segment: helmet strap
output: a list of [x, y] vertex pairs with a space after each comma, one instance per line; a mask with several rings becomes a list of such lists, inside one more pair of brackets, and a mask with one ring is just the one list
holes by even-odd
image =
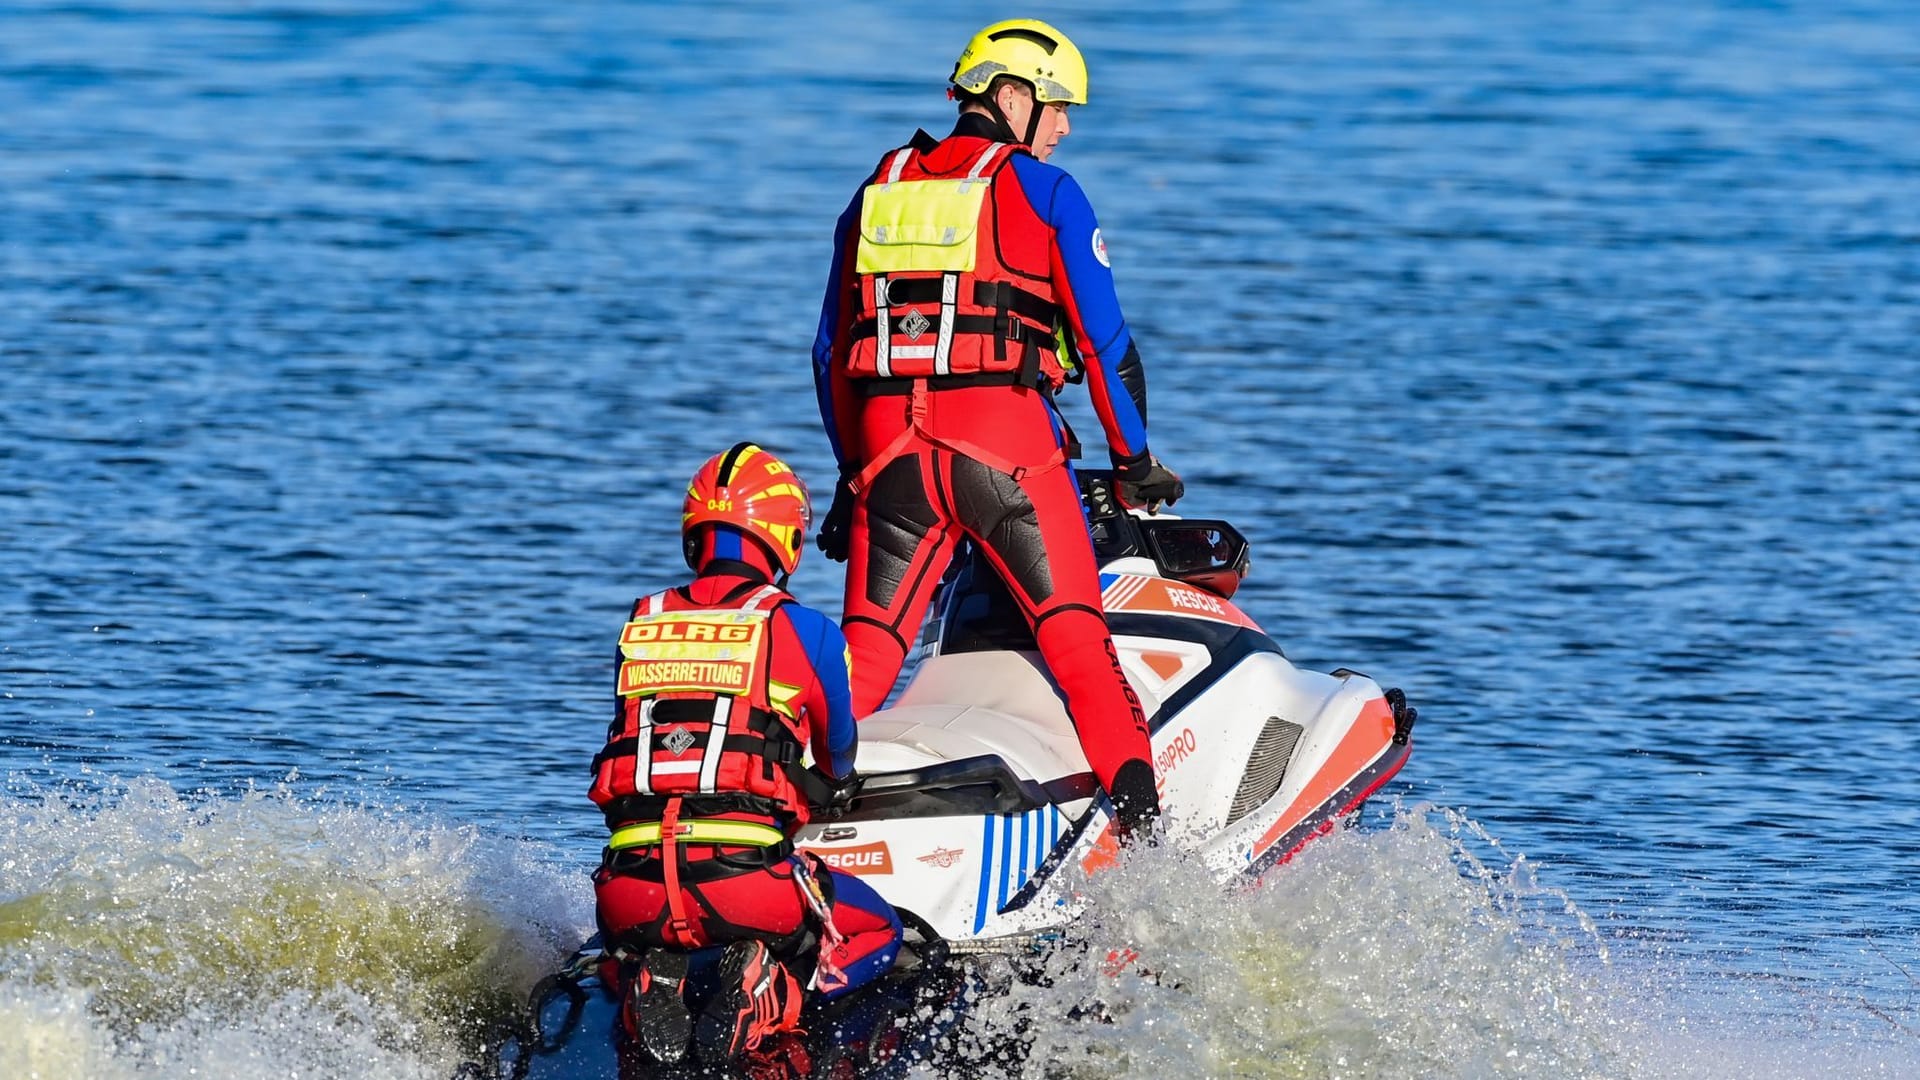
[[1036, 92], [1029, 118], [1026, 135], [1022, 142], [1031, 149], [1037, 134], [1041, 112], [1044, 107], [1038, 99]]
[[995, 121], [999, 134], [1003, 136], [1003, 141], [1016, 143], [1020, 141], [1009, 119], [1000, 107], [995, 97], [988, 95], [985, 99], [985, 104]]
[[1045, 106], [1039, 101], [1037, 87], [1021, 78], [1020, 82], [1028, 88], [1032, 105], [1024, 138], [1015, 130], [1009, 118], [999, 105], [996, 94], [979, 95], [981, 100], [994, 119], [1003, 141], [1013, 142], [1031, 148], [1038, 131], [1040, 111]]

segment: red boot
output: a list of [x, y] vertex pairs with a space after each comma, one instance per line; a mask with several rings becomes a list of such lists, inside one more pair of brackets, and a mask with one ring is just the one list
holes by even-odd
[[748, 940], [731, 943], [722, 955], [720, 970], [720, 992], [709, 1002], [699, 1021], [699, 1042], [711, 1055], [735, 1060], [782, 1032], [801, 1033], [798, 1021], [802, 1002], [801, 986], [791, 972], [773, 956], [763, 941]]

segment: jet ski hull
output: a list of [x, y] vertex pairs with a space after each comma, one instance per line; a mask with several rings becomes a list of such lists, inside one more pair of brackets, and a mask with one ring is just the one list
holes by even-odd
[[[1073, 908], [1053, 886], [1063, 866], [1097, 867], [1114, 856], [1110, 806], [1095, 788], [1071, 724], [1036, 653], [1005, 649], [938, 651], [964, 638], [952, 632], [951, 602], [948, 627], [895, 705], [862, 722], [862, 760], [870, 779], [848, 813], [802, 831], [799, 844], [839, 870], [862, 876], [891, 903], [918, 913], [946, 938], [981, 946], [1004, 936], [1010, 943], [1070, 921]], [[1354, 671], [1312, 672], [1292, 665], [1273, 641], [1222, 599], [1198, 615], [1118, 610], [1110, 618], [1122, 666], [1149, 713], [1154, 764], [1171, 841], [1201, 853], [1220, 881], [1264, 873], [1359, 807], [1398, 772], [1409, 756], [1412, 713], [1401, 696]]]

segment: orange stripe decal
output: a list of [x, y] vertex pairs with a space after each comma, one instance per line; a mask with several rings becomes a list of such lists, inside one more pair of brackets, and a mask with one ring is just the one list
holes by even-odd
[[1231, 602], [1216, 595], [1180, 582], [1141, 575], [1123, 575], [1104, 592], [1103, 600], [1106, 610], [1153, 614], [1169, 614], [1220, 622], [1259, 630], [1259, 625]]

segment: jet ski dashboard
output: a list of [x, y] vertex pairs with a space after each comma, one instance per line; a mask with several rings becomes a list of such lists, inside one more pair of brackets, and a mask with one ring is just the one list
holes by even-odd
[[1152, 561], [1161, 576], [1190, 584], [1229, 599], [1250, 570], [1250, 547], [1245, 537], [1225, 520], [1136, 515], [1126, 510], [1114, 495], [1114, 475], [1108, 470], [1087, 470], [1078, 473], [1097, 559], [1103, 566], [1123, 557], [1143, 557]]

